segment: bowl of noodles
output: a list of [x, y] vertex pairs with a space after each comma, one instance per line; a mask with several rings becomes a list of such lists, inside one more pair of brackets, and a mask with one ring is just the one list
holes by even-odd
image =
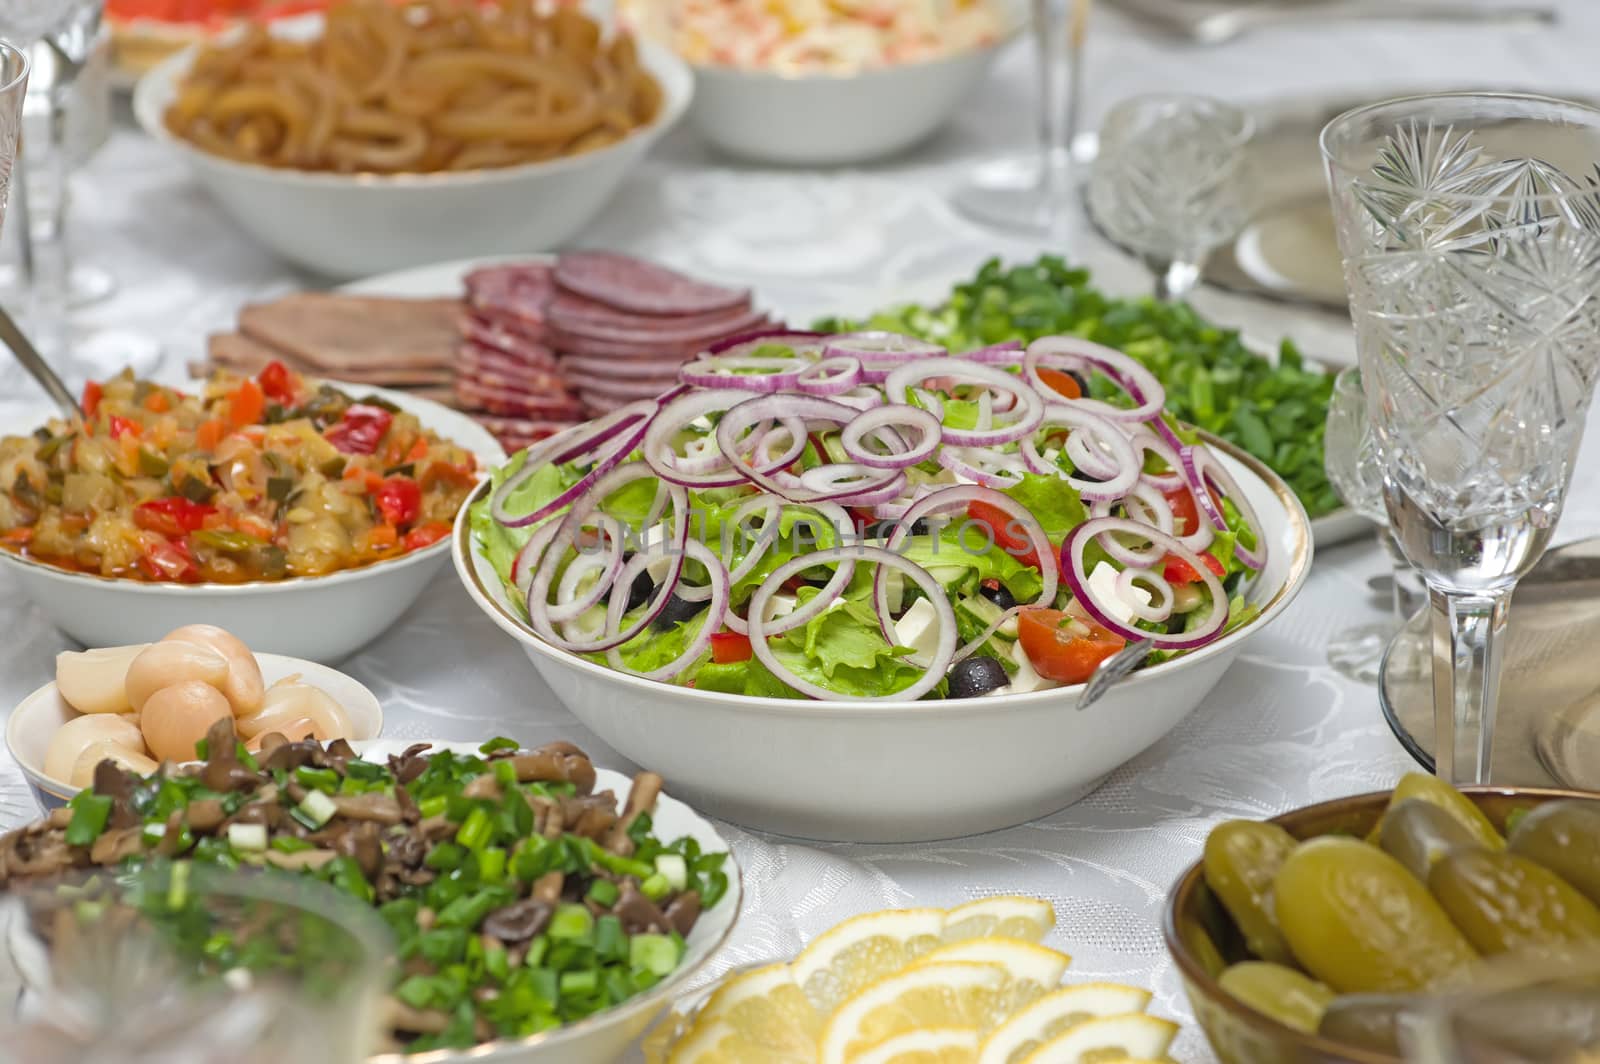
[[564, 243], [590, 222], [653, 143], [685, 113], [693, 93], [693, 74], [669, 49], [613, 32], [572, 8], [547, 12], [533, 0], [495, 0], [482, 4], [450, 0], [345, 0], [321, 14], [244, 27], [221, 41], [186, 50], [155, 67], [139, 81], [133, 107], [142, 128], [187, 157], [201, 185], [257, 239], [289, 261], [330, 277], [354, 278], [443, 260], [546, 249]]

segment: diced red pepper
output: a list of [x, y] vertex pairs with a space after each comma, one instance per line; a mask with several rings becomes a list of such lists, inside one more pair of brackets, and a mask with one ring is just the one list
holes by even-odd
[[421, 489], [412, 478], [401, 476], [393, 476], [384, 480], [374, 495], [378, 508], [388, 522], [399, 528], [414, 522], [420, 513], [422, 500]]
[[273, 360], [262, 369], [257, 377], [260, 388], [267, 398], [284, 405], [291, 404], [295, 397], [294, 385], [289, 370], [285, 364], [278, 360]]
[[393, 415], [383, 408], [362, 404], [355, 404], [348, 408], [340, 422], [326, 430], [325, 437], [340, 453], [370, 455], [375, 453], [393, 421]]
[[140, 426], [135, 422], [117, 415], [109, 415], [109, 433], [112, 439], [119, 439], [125, 435], [130, 435], [137, 439], [141, 433]]
[[[1169, 555], [1164, 564], [1163, 574], [1168, 583], [1174, 585], [1190, 584], [1200, 580], [1200, 575], [1188, 562], [1174, 555]], [[1209, 552], [1202, 552], [1200, 556], [1208, 568], [1219, 578], [1226, 577], [1226, 569], [1222, 562]]]
[[176, 543], [163, 539], [147, 546], [144, 554], [140, 556], [138, 564], [150, 578], [155, 580], [185, 582], [198, 582], [202, 576], [180, 541]]
[[265, 410], [265, 396], [262, 386], [252, 379], [247, 378], [229, 395], [229, 419], [235, 430], [261, 423]]
[[419, 526], [406, 534], [402, 539], [403, 548], [408, 551], [417, 550], [430, 545], [448, 536], [452, 528], [447, 522], [430, 522]]
[[160, 533], [170, 539], [179, 540], [188, 533], [202, 528], [207, 517], [217, 512], [217, 508], [211, 504], [198, 503], [182, 496], [172, 496], [145, 502], [134, 508], [133, 517], [135, 525], [143, 529]]
[[710, 644], [713, 663], [728, 664], [750, 660], [753, 656], [753, 649], [749, 636], [734, 632], [721, 632], [712, 634]]
[[86, 416], [91, 418], [95, 415], [103, 395], [103, 389], [100, 383], [90, 380], [84, 386], [80, 403]]

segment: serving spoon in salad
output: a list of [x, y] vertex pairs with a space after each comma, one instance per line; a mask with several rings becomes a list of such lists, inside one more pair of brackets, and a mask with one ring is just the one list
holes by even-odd
[[0, 339], [29, 374], [37, 381], [68, 417], [76, 416], [81, 418], [85, 416], [78, 401], [5, 308], [0, 307]]

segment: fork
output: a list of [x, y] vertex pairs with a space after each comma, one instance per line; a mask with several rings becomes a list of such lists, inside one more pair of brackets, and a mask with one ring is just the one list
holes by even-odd
[[1075, 706], [1076, 710], [1083, 711], [1099, 699], [1112, 687], [1137, 669], [1146, 659], [1153, 647], [1151, 640], [1142, 639], [1129, 644], [1112, 656], [1101, 661], [1081, 692]]

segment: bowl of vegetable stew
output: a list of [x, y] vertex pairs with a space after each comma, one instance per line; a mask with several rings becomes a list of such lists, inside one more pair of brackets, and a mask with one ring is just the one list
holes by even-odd
[[[1472, 985], [1485, 959], [1512, 956], [1521, 945], [1558, 951], [1564, 942], [1581, 944], [1599, 919], [1600, 879], [1586, 873], [1600, 844], [1600, 802], [1585, 792], [1485, 786], [1456, 791], [1430, 775], [1410, 774], [1393, 791], [1359, 795], [1303, 807], [1264, 822], [1230, 821], [1213, 828], [1204, 855], [1179, 880], [1168, 896], [1164, 925], [1165, 940], [1198, 1020], [1223, 1064], [1396, 1064], [1403, 1056], [1396, 1044], [1398, 1017], [1420, 1014], [1432, 993]], [[1564, 1010], [1562, 1020], [1530, 1024], [1558, 1037], [1589, 1023], [1590, 1034], [1600, 1034], [1600, 997], [1589, 990], [1579, 1011], [1567, 995], [1546, 995], [1548, 1006]], [[1514, 909], [1536, 893], [1562, 903], [1568, 927]], [[1516, 1059], [1558, 1059], [1550, 1046], [1509, 1045]], [[1404, 930], [1384, 937], [1385, 922], [1402, 921]], [[1510, 949], [1505, 934], [1533, 936]], [[1504, 891], [1519, 879], [1528, 890]]]
[[448, 524], [473, 482], [505, 455], [494, 439], [468, 418], [430, 400], [369, 387], [312, 381], [291, 373], [279, 381], [270, 367], [255, 378], [218, 377], [195, 385], [195, 395], [122, 376], [89, 388], [88, 422], [56, 420], [34, 432], [0, 438], [0, 562], [49, 621], [83, 644], [102, 647], [153, 641], [185, 624], [210, 623], [231, 631], [257, 650], [325, 662], [338, 661], [374, 638], [408, 609], [445, 561]]
[[[208, 735], [203, 761], [144, 777], [101, 765], [94, 784], [45, 820], [0, 837], [0, 886], [13, 891], [71, 874], [116, 866], [131, 874], [214, 866], [319, 880], [373, 908], [388, 926], [404, 964], [394, 966], [385, 1013], [387, 1038], [370, 1061], [439, 1063], [468, 1060], [601, 1064], [615, 1060], [731, 934], [742, 898], [739, 872], [716, 828], [665, 793], [662, 778], [647, 771], [630, 778], [594, 766], [578, 747], [559, 741], [530, 751], [503, 737], [482, 744], [265, 742], [257, 756], [223, 741], [232, 733], [220, 727]], [[191, 904], [181, 890], [173, 909]]]

